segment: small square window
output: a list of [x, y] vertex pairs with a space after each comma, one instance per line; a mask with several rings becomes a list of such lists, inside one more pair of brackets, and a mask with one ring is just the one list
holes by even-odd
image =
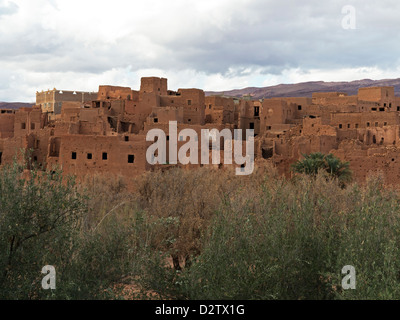
[[342, 128], [342, 124], [339, 124], [339, 128], [341, 129]]
[[25, 123], [21, 123], [21, 128], [22, 130], [26, 129], [26, 124]]
[[88, 161], [89, 160], [93, 160], [91, 159], [93, 158], [92, 153], [88, 153], [87, 156]]
[[76, 160], [77, 158], [77, 153], [76, 152], [72, 152], [71, 157], [72, 160]]
[[128, 155], [128, 163], [134, 163], [134, 155]]
[[31, 130], [35, 130], [35, 123], [31, 123]]
[[158, 118], [154, 118], [154, 123], [158, 123]]
[[102, 160], [107, 160], [108, 158], [108, 154], [104, 152], [103, 152], [102, 156]]
[[125, 138], [124, 138], [127, 143], [129, 140], [129, 136], [125, 136]]
[[188, 105], [191, 105], [192, 103], [192, 101], [190, 100], [188, 100]]

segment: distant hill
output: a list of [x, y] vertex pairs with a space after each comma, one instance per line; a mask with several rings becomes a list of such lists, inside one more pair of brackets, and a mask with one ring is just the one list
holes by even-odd
[[255, 87], [248, 87], [248, 88], [217, 92], [211, 91], [206, 92], [206, 96], [215, 95], [222, 95], [239, 98], [249, 94], [253, 99], [257, 99], [279, 97], [311, 97], [313, 92], [344, 92], [350, 95], [356, 95], [359, 88], [363, 87], [380, 86], [394, 86], [396, 96], [400, 96], [400, 78], [397, 79], [393, 79], [375, 80], [367, 79], [348, 82], [326, 82], [322, 81], [308, 82], [293, 84], [282, 84], [274, 86], [264, 87], [259, 88]]
[[31, 107], [36, 103], [31, 103], [13, 102], [0, 102], [0, 109], [17, 109], [25, 107]]

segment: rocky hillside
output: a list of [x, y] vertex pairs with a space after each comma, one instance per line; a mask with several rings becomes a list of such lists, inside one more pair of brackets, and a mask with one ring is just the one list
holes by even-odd
[[356, 95], [359, 88], [363, 87], [380, 86], [393, 86], [395, 89], [395, 94], [400, 96], [400, 78], [396, 79], [373, 80], [367, 79], [348, 82], [326, 82], [322, 81], [298, 83], [299, 84], [282, 84], [274, 86], [264, 87], [260, 88], [252, 87], [241, 89], [219, 92], [206, 92], [206, 95], [219, 95], [223, 94], [226, 96], [237, 97], [241, 97], [245, 95], [250, 95], [255, 99], [278, 97], [311, 97], [313, 92], [344, 92], [350, 95]]
[[0, 109], [18, 109], [24, 107], [31, 107], [35, 104], [34, 103], [30, 103], [14, 102], [13, 102], [0, 102]]

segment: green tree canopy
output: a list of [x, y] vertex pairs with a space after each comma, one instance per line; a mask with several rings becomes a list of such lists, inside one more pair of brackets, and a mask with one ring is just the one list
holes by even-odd
[[324, 171], [328, 173], [331, 177], [336, 177], [341, 183], [350, 182], [352, 175], [352, 173], [349, 167], [349, 162], [344, 162], [339, 159], [331, 154], [324, 154], [320, 152], [316, 152], [307, 155], [303, 154], [304, 159], [299, 160], [295, 162], [292, 166], [292, 170], [297, 173], [303, 173], [309, 175], [316, 175], [320, 171]]

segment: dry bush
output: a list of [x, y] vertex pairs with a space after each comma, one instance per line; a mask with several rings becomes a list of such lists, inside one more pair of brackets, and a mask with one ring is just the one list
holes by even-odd
[[[145, 211], [155, 224], [159, 236], [154, 240], [153, 247], [159, 249], [170, 252], [173, 258], [175, 268], [180, 269], [180, 259], [184, 259], [185, 263], [189, 262], [191, 255], [198, 255], [201, 250], [201, 238], [211, 219], [222, 206], [229, 203], [228, 199], [235, 197], [241, 190], [240, 179], [247, 179], [235, 176], [233, 170], [216, 170], [205, 167], [195, 170], [185, 170], [177, 168], [173, 168], [165, 172], [149, 173], [138, 179], [137, 200], [140, 208]], [[253, 187], [249, 184], [249, 188]]]

